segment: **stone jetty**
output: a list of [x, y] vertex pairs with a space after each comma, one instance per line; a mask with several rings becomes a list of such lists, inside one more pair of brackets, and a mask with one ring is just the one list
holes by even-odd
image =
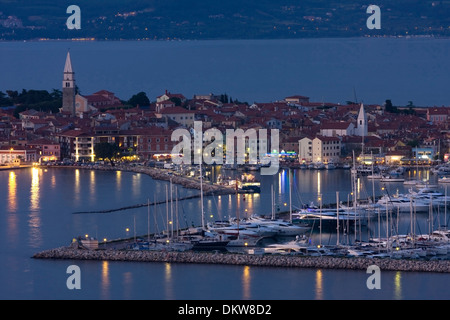
[[[200, 180], [193, 177], [189, 177], [176, 174], [166, 169], [143, 166], [119, 165], [112, 166], [102, 165], [97, 165], [95, 166], [54, 166], [52, 167], [59, 168], [88, 169], [89, 170], [114, 171], [118, 171], [139, 173], [147, 175], [156, 180], [170, 181], [174, 184], [180, 185], [186, 188], [200, 190]], [[204, 195], [212, 195], [210, 194], [218, 195], [235, 194], [236, 192], [235, 188], [228, 186], [210, 183], [203, 181], [203, 191]]]
[[212, 264], [275, 267], [304, 268], [338, 269], [357, 270], [367, 270], [368, 266], [373, 265], [377, 265], [381, 270], [390, 271], [402, 271], [425, 272], [446, 273], [450, 273], [450, 260], [435, 260], [433, 261], [390, 259], [347, 258], [341, 257], [324, 256], [320, 257], [296, 256], [270, 255], [258, 255], [212, 252], [202, 252], [186, 251], [182, 252], [168, 251], [156, 251], [112, 250], [93, 250], [77, 249], [70, 247], [60, 247], [35, 254], [32, 258], [41, 259], [95, 260], [106, 261], [156, 262], [179, 263]]

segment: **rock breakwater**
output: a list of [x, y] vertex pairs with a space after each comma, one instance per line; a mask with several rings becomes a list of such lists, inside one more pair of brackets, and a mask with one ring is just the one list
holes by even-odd
[[385, 259], [352, 258], [334, 257], [325, 256], [319, 257], [295, 256], [267, 255], [256, 255], [212, 252], [195, 252], [191, 251], [181, 252], [149, 251], [98, 250], [85, 250], [75, 249], [68, 247], [62, 247], [60, 248], [52, 249], [37, 253], [32, 257], [38, 259], [57, 259], [80, 260], [96, 260], [142, 262], [192, 263], [203, 264], [245, 265], [252, 266], [277, 267], [312, 268], [334, 269], [365, 270], [371, 265], [377, 265], [381, 270], [392, 271], [404, 271], [425, 272], [450, 273], [450, 260], [444, 260], [427, 261], [417, 260]]

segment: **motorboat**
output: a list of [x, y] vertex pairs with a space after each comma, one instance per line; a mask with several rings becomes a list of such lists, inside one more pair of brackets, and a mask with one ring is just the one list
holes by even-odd
[[405, 169], [404, 167], [399, 167], [395, 169], [390, 171], [389, 174], [392, 176], [398, 176], [404, 174], [406, 170]]
[[256, 216], [252, 216], [248, 221], [254, 223], [258, 225], [262, 225], [267, 226], [271, 228], [276, 232], [276, 236], [293, 236], [302, 235], [309, 231], [311, 227], [296, 225], [293, 224], [288, 221], [282, 220], [275, 220], [267, 219]]
[[314, 164], [314, 169], [318, 170], [322, 170], [326, 168], [325, 164], [321, 163], [322, 162], [318, 162]]
[[271, 244], [264, 247], [264, 252], [272, 254], [297, 254], [309, 256], [316, 256], [333, 255], [332, 251], [327, 248], [323, 246], [313, 246], [308, 243], [308, 239], [304, 237], [301, 238], [297, 236], [296, 239], [288, 242]]
[[191, 243], [192, 245], [192, 250], [226, 250], [226, 247], [230, 241], [231, 240], [225, 239], [227, 238], [222, 235], [215, 235], [211, 236], [206, 236], [200, 239], [193, 240]]
[[447, 183], [450, 183], [450, 177], [449, 177], [443, 176], [445, 177], [442, 177], [438, 179], [438, 183], [445, 183], [443, 184]]
[[262, 238], [239, 238], [235, 239], [231, 239], [227, 245], [227, 247], [255, 247]]
[[412, 179], [410, 180], [406, 180], [402, 183], [405, 185], [415, 186], [420, 183], [422, 183], [422, 181], [420, 180]]
[[236, 224], [232, 224], [228, 226], [214, 226], [210, 224], [208, 224], [208, 230], [214, 233], [221, 235], [250, 238], [260, 238], [261, 236], [256, 232], [252, 230], [249, 230], [243, 226], [238, 225]]
[[377, 201], [377, 204], [384, 208], [388, 207], [389, 210], [397, 211], [401, 213], [410, 212], [412, 207], [418, 212], [424, 212], [429, 210], [429, 204], [422, 201], [419, 198], [413, 197], [410, 198], [405, 196], [400, 195], [390, 196], [385, 195]]
[[419, 199], [425, 202], [429, 205], [430, 204], [439, 205], [441, 206], [446, 204], [450, 204], [450, 196], [447, 196], [439, 191], [433, 190], [435, 188], [421, 188], [416, 192], [409, 190], [410, 194], [409, 195], [415, 199]]
[[402, 178], [394, 177], [391, 175], [387, 176], [383, 176], [380, 180], [380, 182], [403, 182], [406, 181]]
[[371, 167], [367, 166], [358, 166], [356, 169], [357, 173], [361, 174], [362, 175], [367, 175], [372, 174], [373, 171]]
[[336, 165], [334, 163], [330, 162], [326, 164], [325, 167], [328, 171], [329, 170], [336, 169]]

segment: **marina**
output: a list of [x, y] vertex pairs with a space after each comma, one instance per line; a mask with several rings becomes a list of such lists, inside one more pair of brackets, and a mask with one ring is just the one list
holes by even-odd
[[[447, 257], [429, 249], [426, 257], [390, 258], [381, 250], [359, 246], [355, 239], [373, 237], [378, 239], [378, 216], [360, 231], [358, 222], [355, 237], [353, 228], [347, 229], [347, 222], [340, 225], [339, 241], [341, 249], [349, 251], [347, 255], [336, 255], [337, 241], [336, 223], [332, 222], [320, 232], [318, 220], [301, 237], [265, 238], [254, 244], [241, 238], [229, 241], [225, 247], [206, 248], [213, 243], [206, 241], [200, 250], [178, 243], [168, 247], [166, 218], [167, 208], [170, 217], [170, 197], [167, 205], [165, 189], [170, 186], [170, 180], [156, 180], [138, 172], [94, 169], [87, 167], [58, 168], [49, 166], [1, 173], [8, 182], [4, 204], [6, 212], [30, 212], [26, 215], [8, 214], [2, 239], [6, 243], [20, 243], [13, 230], [26, 228], [21, 233], [30, 239], [26, 247], [15, 255], [23, 256], [24, 263], [39, 266], [43, 263], [55, 273], [61, 272], [60, 267], [69, 264], [80, 265], [83, 271], [100, 268], [89, 275], [89, 283], [96, 283], [96, 275], [106, 285], [84, 292], [83, 296], [102, 297], [120, 297], [137, 283], [149, 283], [148, 270], [161, 274], [161, 286], [166, 287], [171, 283], [169, 275], [177, 279], [176, 286], [185, 284], [184, 278], [213, 277], [215, 283], [220, 282], [216, 275], [225, 268], [230, 275], [252, 277], [252, 287], [264, 279], [273, 288], [291, 283], [292, 278], [303, 277], [309, 272], [316, 281], [312, 285], [313, 295], [291, 288], [291, 293], [283, 296], [316, 298], [325, 297], [319, 287], [334, 285], [328, 281], [316, 277], [320, 275], [346, 279], [348, 271], [352, 270], [349, 283], [360, 277], [361, 284], [366, 282], [364, 264], [391, 265], [389, 270], [400, 269], [409, 271], [384, 271], [384, 279], [402, 275], [402, 285], [382, 292], [396, 292], [396, 297], [416, 297], [407, 289], [415, 283], [408, 280], [419, 271], [423, 278], [439, 287], [444, 280], [435, 279], [435, 275], [446, 276], [448, 272], [435, 271], [434, 264], [442, 265]], [[245, 194], [211, 195], [204, 197], [207, 222], [222, 221], [229, 223], [236, 222], [236, 213], [240, 212], [241, 224], [254, 213], [266, 213], [266, 218], [271, 219], [274, 211], [276, 219], [290, 220], [289, 199], [289, 175], [283, 169], [276, 178], [262, 181], [261, 194]], [[292, 213], [300, 211], [299, 204], [310, 204], [320, 194], [326, 209], [336, 208], [336, 188], [343, 195], [349, 193], [350, 170], [304, 170], [292, 171]], [[179, 198], [193, 197], [178, 202], [179, 222], [188, 220], [188, 226], [174, 227], [174, 239], [179, 235], [192, 240], [202, 239], [196, 233], [201, 225], [199, 217], [200, 199], [197, 189], [186, 189], [177, 185]], [[392, 230], [407, 234], [410, 227], [409, 214], [404, 213], [392, 220]], [[274, 297], [265, 291], [247, 289], [244, 281], [235, 293], [244, 298]], [[91, 250], [70, 248], [70, 236], [85, 238], [88, 233], [94, 244]], [[140, 279], [129, 280], [117, 285], [124, 289], [120, 291], [107, 289], [107, 283], [113, 283], [129, 272], [140, 274]], [[417, 234], [426, 235], [428, 213], [417, 214]], [[183, 291], [180, 286], [175, 296], [166, 291], [163, 297], [191, 297], [203, 298], [202, 294]], [[141, 287], [140, 293], [132, 296], [160, 297], [162, 295]], [[130, 203], [141, 204], [141, 207], [101, 213], [105, 209], [125, 208]], [[381, 243], [385, 241], [385, 215], [381, 217]], [[310, 192], [303, 191], [300, 199], [298, 189], [305, 190], [302, 182], [311, 185]], [[20, 272], [22, 281], [30, 281], [30, 273]], [[42, 289], [36, 288], [25, 295], [33, 297]], [[144, 263], [147, 255], [156, 256], [151, 263]], [[63, 228], [49, 229], [55, 220]], [[176, 200], [173, 196], [174, 221], [176, 221]], [[33, 225], [42, 225], [42, 232], [35, 232]], [[154, 244], [155, 230], [162, 237]], [[57, 194], [70, 194], [69, 198], [54, 197]], [[215, 293], [214, 297], [228, 297], [226, 293]], [[430, 265], [426, 273], [418, 265]], [[273, 274], [274, 282], [266, 278], [266, 273]], [[72, 293], [64, 291], [61, 296], [70, 298]], [[148, 207], [148, 194], [155, 194]], [[207, 257], [216, 257], [214, 263], [207, 262]], [[230, 281], [225, 279], [224, 288], [229, 288]], [[398, 184], [401, 193], [409, 191]], [[69, 179], [73, 182], [69, 185], [61, 183]], [[147, 232], [149, 223], [151, 232], [149, 241]], [[29, 193], [27, 199], [17, 195]], [[397, 189], [387, 186], [392, 194]], [[276, 190], [273, 204], [271, 192]], [[101, 256], [105, 260], [89, 260]], [[328, 184], [321, 183], [322, 178], [328, 180]], [[93, 212], [97, 213], [75, 214], [77, 212]], [[26, 260], [39, 254], [40, 258]], [[376, 191], [382, 190], [375, 182]], [[375, 192], [376, 198], [381, 196], [380, 192]], [[283, 273], [287, 279], [279, 278]], [[351, 201], [347, 206], [354, 208]], [[274, 188], [267, 188], [273, 182]], [[131, 264], [134, 260], [143, 262]], [[328, 261], [328, 268], [322, 266]], [[362, 264], [354, 262], [363, 260]]]
[[[390, 260], [449, 261], [450, 241], [450, 230], [444, 228], [447, 224], [447, 195], [431, 188], [420, 188], [416, 191], [409, 189], [407, 194], [383, 195], [375, 202], [369, 201], [361, 202], [355, 198], [345, 206], [339, 200], [339, 192], [335, 192], [338, 205], [329, 204], [318, 207], [313, 205], [293, 211], [291, 202], [289, 211], [275, 213], [274, 202], [275, 195], [272, 188], [272, 215], [264, 216], [252, 214], [241, 218], [238, 211], [234, 218], [206, 223], [203, 204], [204, 191], [203, 174], [195, 182], [200, 182], [194, 189], [200, 189], [201, 194], [185, 198], [173, 197], [172, 190], [172, 183], [186, 183], [184, 179], [170, 179], [170, 197], [166, 186], [166, 201], [147, 203], [148, 213], [148, 226], [150, 226], [150, 207], [166, 203], [166, 229], [159, 233], [145, 235], [124, 240], [118, 239], [111, 242], [105, 241], [99, 244], [95, 249], [118, 251], [196, 252], [203, 251], [239, 254], [243, 255], [298, 256], [310, 257], [314, 256], [344, 258], [358, 257], [367, 259], [386, 258]], [[197, 227], [182, 229], [172, 221], [178, 220], [178, 201], [200, 197], [201, 224]], [[429, 211], [428, 233], [417, 233], [415, 220], [416, 214]], [[399, 217], [408, 213], [411, 220], [409, 232], [405, 234], [399, 234]], [[324, 245], [322, 239], [322, 229], [327, 229], [336, 235], [336, 243]], [[156, 177], [144, 167], [132, 167], [125, 170], [147, 174], [155, 178], [168, 179], [161, 171]], [[90, 249], [81, 242], [86, 240], [79, 237], [78, 240], [74, 239], [71, 246], [80, 249]], [[368, 229], [369, 224], [378, 225], [378, 233], [368, 230], [365, 237], [361, 228]], [[440, 210], [437, 216], [438, 228], [434, 229], [433, 217], [435, 209]], [[385, 219], [385, 238], [381, 237], [381, 216]], [[236, 186], [226, 190], [238, 196]], [[38, 253], [33, 257], [49, 257], [49, 255]], [[290, 202], [292, 198], [290, 187], [288, 191]], [[122, 166], [114, 170], [124, 170]], [[352, 169], [352, 181], [355, 179]], [[172, 207], [175, 201], [177, 208]], [[209, 189], [210, 194], [215, 194]]]
[[[446, 204], [449, 146], [446, 122], [440, 124], [443, 106], [448, 105], [447, 39], [407, 36], [391, 38], [373, 37], [341, 39], [170, 41], [71, 41], [69, 60], [66, 41], [5, 41], [2, 71], [10, 77], [2, 91], [2, 164], [0, 172], [0, 232], [1, 251], [0, 294], [1, 299], [133, 300], [230, 300], [419, 299], [448, 299], [448, 217]], [[202, 120], [205, 128], [280, 128], [280, 146], [275, 148], [283, 154], [278, 173], [262, 177], [259, 165], [245, 166], [175, 166], [151, 157], [169, 153], [174, 144], [167, 129], [192, 128], [192, 121]], [[368, 264], [380, 266], [382, 287], [373, 291], [368, 285]], [[99, 145], [108, 142], [119, 146], [114, 166], [109, 166]], [[71, 290], [68, 284], [70, 266], [81, 271], [81, 290]], [[22, 16], [5, 11], [3, 17], [14, 24], [4, 32], [20, 33]], [[350, 151], [366, 153], [366, 163], [353, 174]], [[42, 166], [10, 168], [11, 158], [19, 159], [31, 163], [42, 158]], [[175, 96], [182, 98], [183, 117], [166, 111], [181, 101], [157, 101]], [[368, 61], [377, 66], [364, 81], [355, 81]], [[358, 109], [363, 100], [369, 126], [361, 125]], [[129, 12], [112, 11], [113, 19], [123, 20]], [[367, 166], [371, 151], [377, 162], [386, 166]], [[321, 150], [308, 155], [309, 141]], [[118, 100], [123, 107], [99, 107]], [[57, 158], [67, 165], [44, 163]], [[282, 7], [291, 15], [301, 9]], [[25, 159], [21, 153], [29, 146], [32, 150]], [[150, 104], [136, 99], [144, 96], [147, 92]], [[281, 224], [291, 235], [281, 235]], [[23, 27], [36, 24], [24, 19]], [[76, 92], [75, 117], [72, 98]], [[364, 19], [364, 8], [356, 8]], [[245, 174], [255, 177], [245, 182]], [[220, 22], [221, 16], [208, 17]], [[432, 8], [441, 11], [442, 3]], [[101, 109], [97, 115], [94, 103]]]

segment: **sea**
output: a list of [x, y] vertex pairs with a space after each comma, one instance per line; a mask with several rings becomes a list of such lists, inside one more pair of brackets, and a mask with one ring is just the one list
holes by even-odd
[[82, 95], [89, 95], [104, 89], [113, 92], [122, 100], [127, 100], [136, 93], [144, 91], [152, 102], [167, 90], [172, 93], [180, 93], [190, 99], [196, 94], [227, 94], [231, 99], [249, 103], [278, 101], [293, 95], [308, 96], [312, 102], [328, 102], [345, 104], [348, 100], [369, 104], [382, 104], [389, 98], [394, 106], [440, 106], [449, 104], [450, 94], [448, 89], [450, 64], [450, 39], [405, 38], [345, 38], [260, 40], [162, 41], [68, 41], [0, 42], [0, 91], [40, 89], [44, 90], [61, 89], [66, 55], [70, 49], [76, 83]]
[[[167, 201], [166, 190], [171, 190], [168, 182], [155, 180], [142, 173], [101, 171], [78, 168], [44, 168], [0, 171], [0, 262], [0, 299], [28, 300], [164, 300], [177, 301], [238, 300], [255, 301], [329, 300], [428, 299], [438, 300], [450, 298], [449, 274], [381, 271], [381, 289], [368, 289], [367, 282], [370, 275], [363, 270], [298, 269], [267, 267], [164, 263], [51, 260], [32, 259], [33, 254], [48, 249], [69, 245], [74, 237], [87, 235], [101, 240], [140, 237], [150, 232], [159, 232], [167, 228], [166, 217], [167, 211], [180, 228], [200, 225], [200, 198], [177, 202]], [[246, 195], [209, 196], [204, 198], [206, 222], [235, 217], [238, 212], [242, 217], [253, 215], [271, 215], [271, 191], [276, 189], [275, 206], [277, 212], [285, 211], [291, 205], [296, 209], [307, 203], [316, 202], [320, 194], [324, 203], [336, 204], [336, 189], [344, 200], [352, 192], [350, 170], [293, 170], [290, 176], [288, 170], [282, 169], [278, 175], [264, 178], [260, 194]], [[377, 196], [385, 192], [407, 192], [402, 183], [390, 183], [386, 186], [377, 181], [374, 185], [365, 178], [359, 180], [358, 197], [364, 198], [375, 190]], [[67, 289], [67, 268], [73, 265], [79, 266], [81, 275], [81, 288], [76, 290]], [[79, 213], [106, 210], [147, 203], [156, 200], [164, 204], [104, 213]], [[409, 213], [399, 217], [393, 229], [406, 234], [409, 230]], [[321, 244], [336, 244], [336, 232], [324, 230], [320, 235]], [[427, 234], [428, 214], [418, 214], [417, 230]], [[199, 193], [179, 186], [172, 186], [180, 198]], [[376, 219], [370, 228], [364, 227], [361, 234], [377, 235]], [[340, 235], [341, 243], [353, 238], [353, 230], [346, 233], [342, 230]], [[319, 244], [317, 229], [312, 236], [312, 244]], [[421, 178], [429, 174], [423, 170]], [[413, 171], [408, 173], [411, 177], [417, 173]]]
[[[41, 300], [199, 300], [382, 300], [446, 300], [450, 298], [449, 274], [381, 271], [381, 289], [369, 289], [367, 285], [369, 274], [363, 271], [204, 265], [192, 264], [36, 260], [31, 258], [35, 252], [68, 245], [74, 237], [87, 235], [109, 240], [146, 234], [150, 223], [152, 231], [160, 231], [167, 227], [166, 220], [167, 206], [161, 205], [104, 213], [80, 214], [79, 212], [107, 210], [166, 199], [167, 182], [156, 181], [140, 173], [94, 171], [78, 168], [32, 168], [0, 171], [0, 299]], [[119, 41], [115, 42], [73, 41], [0, 42], [0, 91], [30, 89], [60, 89], [66, 53], [70, 50], [77, 83], [82, 94], [91, 94], [106, 88], [124, 100], [143, 90], [153, 101], [166, 90], [191, 98], [195, 94], [226, 93], [234, 99], [251, 103], [276, 101], [291, 95], [304, 95], [315, 101], [344, 103], [349, 100], [367, 103], [381, 103], [390, 98], [394, 105], [406, 105], [411, 101], [415, 106], [449, 105], [450, 40], [429, 38], [353, 38], [347, 39], [172, 41]], [[291, 177], [285, 169], [276, 175], [262, 178], [262, 193], [253, 195], [204, 197], [206, 219], [226, 219], [235, 215], [270, 214], [272, 185], [275, 192], [274, 211], [281, 212], [315, 202], [322, 196], [324, 203], [346, 202], [352, 193], [350, 172], [345, 170], [320, 171], [294, 170]], [[199, 225], [199, 198], [172, 204], [179, 226]], [[360, 197], [407, 191], [402, 184], [391, 183], [383, 191], [377, 181], [375, 187], [363, 178], [358, 184]], [[81, 289], [69, 290], [67, 267], [77, 264], [81, 273]], [[409, 217], [400, 217], [397, 224], [400, 233], [408, 233]], [[427, 232], [428, 216], [424, 214], [417, 222], [419, 231]], [[336, 233], [323, 233], [323, 241], [332, 244], [336, 241]], [[176, 187], [180, 197], [194, 194], [198, 191]], [[422, 178], [430, 177], [430, 171], [416, 172], [409, 175], [421, 174]]]

